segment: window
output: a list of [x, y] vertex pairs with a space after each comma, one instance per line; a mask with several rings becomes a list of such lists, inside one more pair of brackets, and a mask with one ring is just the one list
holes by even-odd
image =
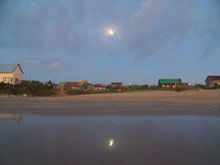
[[3, 77], [3, 82], [6, 83], [12, 83], [13, 79], [12, 77]]

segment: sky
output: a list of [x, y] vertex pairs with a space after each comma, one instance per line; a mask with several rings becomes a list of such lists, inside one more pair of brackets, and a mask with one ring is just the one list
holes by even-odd
[[68, 81], [87, 80], [92, 83], [109, 83], [115, 81], [120, 81], [125, 84], [129, 83], [142, 84], [157, 84], [159, 78], [181, 78], [183, 82], [196, 83], [204, 83], [205, 79], [207, 75], [220, 75], [220, 0], [99, 0], [7, 0], [0, 0], [0, 63], [15, 64], [19, 63], [24, 71], [24, 79], [29, 80], [33, 80], [61, 82]]

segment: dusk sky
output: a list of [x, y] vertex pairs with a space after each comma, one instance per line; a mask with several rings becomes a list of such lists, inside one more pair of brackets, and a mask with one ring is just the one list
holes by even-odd
[[23, 69], [24, 73], [24, 79], [46, 81], [51, 80], [57, 82], [67, 81], [86, 80], [93, 83], [109, 83], [113, 81], [121, 81], [125, 84], [130, 82], [138, 84], [156, 84], [159, 78], [181, 78], [184, 82], [195, 83], [204, 83], [205, 79], [207, 75], [220, 75], [220, 0], [0, 0], [0, 63], [13, 64], [19, 63]]

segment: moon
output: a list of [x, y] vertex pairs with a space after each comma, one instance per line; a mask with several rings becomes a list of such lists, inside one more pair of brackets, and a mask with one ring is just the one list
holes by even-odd
[[111, 29], [109, 29], [108, 32], [109, 35], [112, 36], [114, 35], [114, 31]]
[[112, 28], [109, 28], [105, 29], [105, 36], [109, 37], [113, 37], [115, 34], [115, 30]]

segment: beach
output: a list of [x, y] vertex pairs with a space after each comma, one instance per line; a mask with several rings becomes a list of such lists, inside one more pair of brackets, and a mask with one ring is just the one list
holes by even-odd
[[220, 162], [219, 155], [220, 151], [219, 144], [220, 134], [219, 130], [220, 120], [220, 111], [219, 90], [202, 90], [198, 91], [175, 92], [167, 91], [155, 91], [124, 93], [104, 94], [56, 97], [1, 97], [0, 100], [0, 160], [1, 164], [22, 164], [26, 165], [33, 164], [51, 164], [55, 165], [64, 164], [102, 164], [192, 164], [211, 164], [218, 165]]
[[[190, 90], [188, 91], [179, 92], [173, 91], [151, 91], [135, 92], [119, 93], [99, 94], [86, 95], [74, 96], [69, 96], [57, 98], [49, 98], [52, 100], [58, 100], [56, 101], [62, 100], [87, 101], [127, 101], [148, 102], [157, 102], [188, 103], [220, 103], [220, 90]], [[42, 98], [39, 99], [42, 100]]]
[[150, 114], [159, 115], [176, 115], [174, 114], [185, 115], [189, 114], [192, 115], [220, 115], [220, 90], [200, 90], [198, 91], [187, 91], [183, 92], [163, 91], [150, 91], [142, 92], [120, 93], [104, 94], [82, 95], [71, 96], [53, 97], [14, 97], [0, 98], [0, 112], [11, 113], [9, 112], [16, 113], [46, 114], [53, 115], [152, 115]]

